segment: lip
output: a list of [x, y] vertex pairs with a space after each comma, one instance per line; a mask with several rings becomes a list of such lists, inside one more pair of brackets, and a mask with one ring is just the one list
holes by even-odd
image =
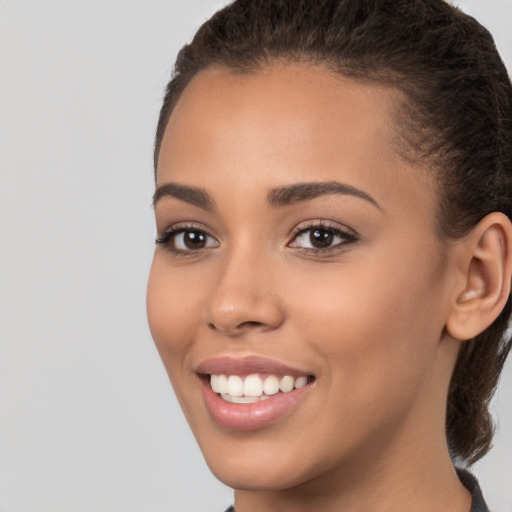
[[195, 368], [195, 372], [199, 374], [219, 374], [244, 376], [256, 373], [262, 374], [289, 375], [295, 378], [305, 375], [313, 375], [309, 371], [291, 367], [281, 362], [271, 359], [253, 356], [240, 357], [226, 356], [222, 356], [209, 359], [201, 363]]
[[257, 357], [234, 358], [229, 356], [210, 359], [198, 365], [196, 372], [200, 380], [202, 392], [208, 412], [213, 421], [223, 428], [241, 431], [246, 431], [260, 429], [268, 426], [291, 414], [307, 396], [311, 390], [313, 381], [304, 386], [286, 393], [280, 393], [270, 396], [264, 400], [252, 403], [242, 404], [226, 402], [216, 393], [212, 389], [206, 376], [207, 374], [246, 375], [257, 373], [262, 374], [287, 375], [297, 377], [305, 375], [310, 376], [309, 372], [294, 368], [274, 360]]

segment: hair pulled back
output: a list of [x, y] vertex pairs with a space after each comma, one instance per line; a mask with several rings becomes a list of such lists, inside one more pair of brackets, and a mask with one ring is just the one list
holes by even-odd
[[[489, 32], [475, 20], [442, 0], [237, 0], [215, 14], [201, 26], [190, 44], [184, 46], [178, 54], [172, 78], [167, 87], [158, 123], [155, 144], [155, 171], [164, 132], [173, 108], [187, 84], [198, 72], [214, 65], [224, 66], [234, 72], [251, 73], [276, 60], [317, 64], [348, 77], [367, 82], [381, 83], [397, 87], [406, 98], [398, 113], [402, 154], [434, 169], [439, 191], [438, 218], [439, 235], [447, 240], [462, 237], [486, 215], [500, 211], [512, 219], [512, 85]], [[510, 295], [504, 310], [491, 326], [473, 339], [463, 341], [452, 379], [448, 397], [446, 427], [448, 442], [453, 457], [471, 463], [483, 456], [490, 448], [494, 427], [489, 412], [489, 405], [512, 342], [506, 331], [511, 312]]]

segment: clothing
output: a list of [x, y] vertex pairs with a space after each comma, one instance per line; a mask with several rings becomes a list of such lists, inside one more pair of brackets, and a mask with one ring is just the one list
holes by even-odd
[[[457, 473], [459, 478], [464, 486], [471, 492], [472, 496], [472, 506], [470, 512], [489, 512], [489, 510], [482, 495], [482, 493], [478, 483], [475, 477], [470, 473], [465, 470], [457, 469]], [[231, 506], [224, 512], [236, 512], [233, 506]]]
[[472, 503], [471, 512], [489, 512], [488, 508], [483, 497], [479, 484], [475, 477], [470, 473], [464, 470], [457, 469], [457, 473], [459, 478], [465, 487], [471, 492], [472, 496]]

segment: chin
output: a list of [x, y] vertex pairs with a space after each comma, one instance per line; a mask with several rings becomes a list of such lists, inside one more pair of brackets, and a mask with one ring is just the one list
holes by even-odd
[[[268, 433], [259, 432], [253, 432], [247, 435], [234, 435], [229, 440], [221, 439], [212, 440], [198, 439], [203, 455], [210, 470], [217, 479], [233, 489], [251, 491], [279, 491], [288, 489], [298, 486], [318, 477], [326, 469], [319, 467], [318, 461], [308, 460], [309, 450], [304, 450], [304, 444], [286, 443], [286, 439], [277, 436], [273, 439], [269, 439]], [[289, 431], [286, 437], [290, 437]]]
[[281, 468], [279, 463], [276, 468], [276, 460], [272, 463], [266, 464], [256, 463], [249, 461], [242, 465], [232, 464], [228, 460], [226, 464], [208, 463], [210, 469], [216, 478], [227, 486], [237, 490], [252, 491], [282, 491], [296, 486], [305, 482], [307, 478], [296, 471], [291, 471], [287, 469]]

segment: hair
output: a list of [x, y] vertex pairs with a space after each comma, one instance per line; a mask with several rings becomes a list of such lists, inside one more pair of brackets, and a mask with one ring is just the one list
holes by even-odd
[[[363, 82], [388, 85], [400, 89], [405, 99], [397, 111], [401, 156], [425, 163], [433, 170], [439, 191], [437, 222], [440, 237], [446, 240], [461, 238], [489, 213], [501, 212], [511, 218], [512, 200], [512, 85], [489, 32], [474, 19], [442, 0], [237, 0], [215, 14], [201, 26], [190, 44], [185, 45], [178, 54], [171, 80], [167, 86], [156, 132], [154, 159], [156, 175], [158, 157], [165, 129], [172, 111], [185, 87], [197, 73], [212, 66], [221, 66], [237, 73], [251, 73], [276, 61], [297, 62], [320, 65], [334, 72]], [[506, 331], [511, 313], [511, 296], [493, 324], [473, 339], [463, 341], [450, 384], [447, 403], [446, 428], [448, 444], [452, 458], [470, 464], [482, 457], [490, 449], [494, 428], [488, 408], [512, 342]]]

